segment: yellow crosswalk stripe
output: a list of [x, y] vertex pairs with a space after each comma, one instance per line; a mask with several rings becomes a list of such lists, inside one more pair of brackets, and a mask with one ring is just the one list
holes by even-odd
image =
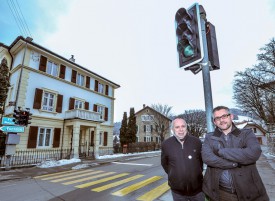
[[130, 174], [128, 173], [121, 173], [123, 174], [119, 174], [114, 176], [109, 177], [94, 181], [90, 182], [89, 181], [89, 186], [90, 186], [101, 183], [112, 180], [118, 178], [128, 175]]
[[65, 175], [61, 175], [53, 176], [40, 179], [42, 180], [48, 180], [60, 178], [66, 176], [70, 176], [79, 174], [94, 171], [90, 169], [88, 170], [79, 171], [73, 172]]
[[137, 200], [144, 201], [152, 201], [157, 198], [159, 197], [170, 189], [169, 184], [168, 186], [168, 182], [166, 182], [161, 185], [157, 187], [137, 198]]
[[119, 196], [123, 196], [129, 194], [129, 193], [139, 189], [145, 186], [158, 180], [162, 178], [161, 176], [154, 176], [150, 178], [137, 183], [122, 189], [111, 194], [114, 195]]
[[120, 185], [134, 180], [144, 176], [145, 175], [136, 175], [134, 176], [133, 176], [129, 178], [125, 179], [115, 182], [109, 184], [96, 188], [92, 189], [91, 191], [99, 192], [109, 189], [113, 187], [119, 186]]
[[85, 176], [87, 176], [95, 174], [94, 172], [87, 172], [89, 173], [84, 173], [72, 176], [61, 178], [50, 181], [56, 183], [57, 182], [69, 180], [82, 177]]
[[[109, 172], [107, 173], [101, 174], [99, 175], [95, 175], [95, 176], [88, 178], [91, 179], [92, 179], [105, 176], [117, 173], [115, 172]], [[80, 185], [74, 186], [77, 188], [85, 188], [90, 186], [93, 185], [93, 182], [87, 182], [89, 183], [85, 183]]]
[[57, 175], [64, 174], [72, 172], [75, 172], [77, 170], [71, 170], [67, 171], [59, 172], [56, 173], [46, 174], [33, 177], [36, 179], [39, 178], [43, 178], [44, 177]]
[[[61, 184], [67, 185], [77, 183], [84, 181], [90, 180], [96, 177], [94, 176], [90, 176], [92, 177], [87, 177], [71, 181], [69, 181]], [[91, 173], [88, 174], [90, 175], [99, 174], [97, 173], [102, 173], [105, 171], [95, 171]]]

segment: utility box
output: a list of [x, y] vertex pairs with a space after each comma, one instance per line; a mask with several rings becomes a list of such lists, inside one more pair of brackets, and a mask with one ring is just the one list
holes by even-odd
[[20, 140], [20, 136], [18, 135], [16, 134], [18, 133], [8, 133], [6, 139], [6, 143], [4, 144], [9, 145], [14, 145], [19, 144]]
[[5, 153], [6, 157], [8, 155], [14, 155], [16, 151], [16, 145], [6, 145]]

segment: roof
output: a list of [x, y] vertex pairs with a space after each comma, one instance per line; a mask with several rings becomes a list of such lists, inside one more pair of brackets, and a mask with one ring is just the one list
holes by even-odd
[[245, 128], [248, 126], [252, 126], [257, 128], [262, 131], [263, 134], [264, 132], [264, 136], [267, 131], [261, 126], [254, 122], [246, 121], [242, 121], [244, 122], [237, 122], [233, 123], [237, 126], [236, 127], [240, 129]]
[[88, 72], [108, 82], [112, 84], [117, 88], [118, 88], [121, 86], [111, 81], [96, 73], [74, 62], [67, 59], [48, 49], [38, 44], [28, 40], [21, 36], [18, 36], [12, 43], [9, 47], [3, 44], [4, 43], [0, 43], [0, 46], [6, 47], [6, 48], [8, 47], [9, 51], [10, 51], [13, 46], [14, 46], [21, 40], [32, 45], [49, 53], [61, 59], [66, 61], [67, 62], [80, 68], [83, 70]]
[[170, 121], [172, 121], [172, 120], [159, 112], [152, 108], [148, 106], [145, 107], [135, 113], [135, 115], [137, 115], [147, 109], [149, 109], [155, 112], [156, 113], [160, 114], [160, 115]]

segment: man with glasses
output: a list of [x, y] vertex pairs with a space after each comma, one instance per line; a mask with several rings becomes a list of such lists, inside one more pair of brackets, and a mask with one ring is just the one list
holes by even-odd
[[203, 190], [207, 197], [212, 201], [269, 201], [267, 193], [256, 167], [256, 162], [259, 158], [261, 154], [261, 147], [255, 135], [251, 129], [238, 129], [233, 122], [233, 114], [230, 114], [229, 108], [223, 106], [219, 106], [213, 109], [213, 120], [216, 127], [214, 131], [207, 134], [202, 147], [202, 158], [204, 163], [207, 164], [207, 169], [204, 177], [203, 186]]

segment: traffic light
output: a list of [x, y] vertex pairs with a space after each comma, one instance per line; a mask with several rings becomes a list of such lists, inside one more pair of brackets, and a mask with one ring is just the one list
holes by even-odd
[[206, 25], [206, 35], [207, 43], [208, 53], [208, 57], [210, 64], [210, 70], [216, 70], [220, 69], [219, 59], [217, 43], [215, 28], [215, 26], [209, 22], [207, 22]]
[[192, 72], [196, 72], [196, 69], [200, 69], [200, 65], [198, 63], [203, 59], [204, 55], [202, 39], [202, 35], [200, 19], [200, 7], [198, 3], [194, 3], [187, 11], [185, 8], [180, 8], [176, 13], [175, 18], [177, 42], [177, 48], [179, 60], [179, 67], [183, 67], [187, 70], [192, 70]]
[[32, 114], [31, 112], [30, 114], [29, 108], [26, 108], [26, 112], [25, 125], [27, 128], [28, 124], [32, 124], [31, 123], [29, 120], [33, 119], [31, 118]]
[[14, 115], [13, 113], [14, 120], [13, 120], [16, 125], [21, 125], [21, 116], [20, 115], [21, 111], [19, 107], [18, 109], [15, 109], [14, 111]]

